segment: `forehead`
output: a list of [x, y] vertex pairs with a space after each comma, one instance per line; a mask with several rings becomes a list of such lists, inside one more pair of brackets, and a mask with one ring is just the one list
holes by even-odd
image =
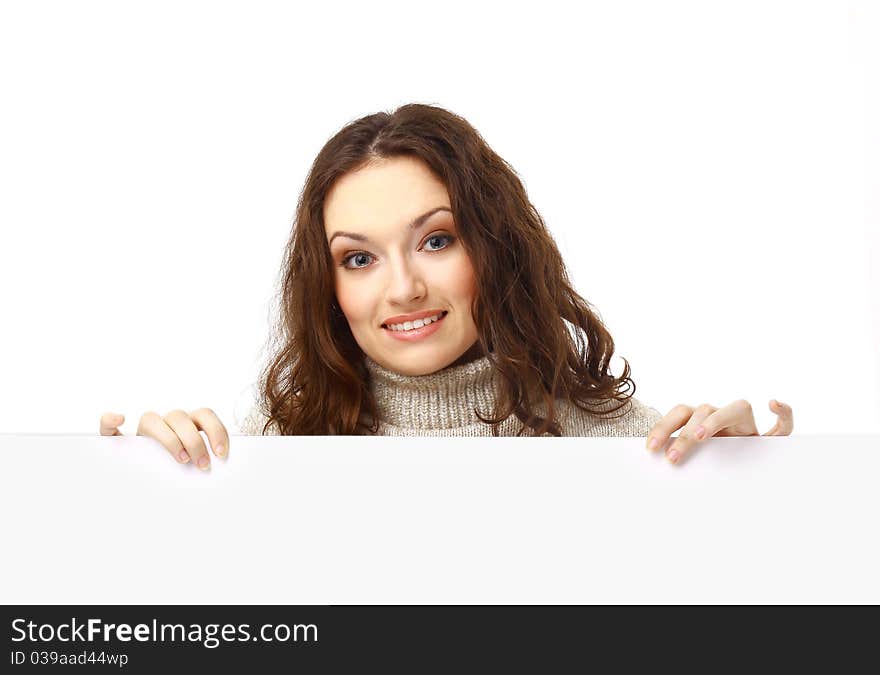
[[333, 185], [326, 198], [323, 211], [325, 231], [328, 235], [336, 230], [347, 230], [366, 234], [370, 231], [383, 231], [389, 228], [398, 229], [431, 208], [450, 205], [448, 192], [443, 184], [421, 160], [407, 157], [397, 157], [378, 161], [341, 177]]

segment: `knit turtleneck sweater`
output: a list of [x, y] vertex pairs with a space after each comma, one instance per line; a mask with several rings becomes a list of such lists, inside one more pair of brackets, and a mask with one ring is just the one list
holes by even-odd
[[[365, 360], [379, 419], [378, 435], [399, 436], [492, 436], [491, 426], [479, 420], [475, 410], [485, 417], [493, 415], [498, 381], [491, 362], [485, 356], [461, 365], [448, 367], [437, 372], [420, 376], [404, 375], [387, 369], [365, 356]], [[558, 400], [555, 407], [556, 419], [563, 436], [600, 437], [645, 436], [662, 417], [660, 412], [631, 397], [625, 407], [613, 413], [611, 418], [598, 416], [582, 410], [569, 401]], [[251, 435], [261, 435], [266, 419], [255, 406], [240, 425], [242, 432]], [[515, 436], [523, 424], [512, 414], [498, 427], [501, 436]], [[612, 409], [620, 403], [610, 400], [601, 410]], [[267, 429], [267, 435], [279, 435], [276, 427]], [[546, 414], [546, 409], [540, 405], [535, 412], [540, 415]], [[522, 435], [533, 435], [528, 427]]]

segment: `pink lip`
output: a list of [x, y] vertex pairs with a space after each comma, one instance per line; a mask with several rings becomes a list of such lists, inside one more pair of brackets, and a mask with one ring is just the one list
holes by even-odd
[[401, 324], [407, 321], [414, 321], [418, 319], [422, 319], [440, 314], [445, 310], [433, 309], [431, 310], [423, 311], [406, 315], [399, 315], [387, 318], [383, 321], [382, 325], [387, 326], [393, 324]]
[[[393, 338], [397, 340], [407, 342], [416, 341], [427, 337], [431, 335], [439, 329], [441, 323], [444, 321], [447, 314], [443, 314], [440, 319], [420, 328], [407, 331], [394, 331], [389, 328], [381, 328], [385, 331]], [[425, 316], [432, 316], [430, 313]], [[395, 321], [394, 323], [400, 323]]]

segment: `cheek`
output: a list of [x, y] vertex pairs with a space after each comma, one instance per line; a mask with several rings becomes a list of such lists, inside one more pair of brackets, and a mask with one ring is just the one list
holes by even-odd
[[[335, 292], [341, 310], [351, 324], [374, 319], [376, 307], [382, 296], [381, 288], [376, 287], [379, 277], [364, 275], [359, 279], [338, 272], [335, 281]], [[439, 268], [425, 271], [425, 279], [428, 284], [430, 294], [438, 293], [464, 306], [469, 310], [476, 292], [476, 280], [472, 264], [465, 253]]]
[[362, 288], [360, 291], [357, 285], [337, 274], [335, 286], [336, 297], [340, 308], [347, 319], [351, 323], [358, 322], [360, 314], [364, 312], [364, 306]]
[[338, 273], [335, 279], [335, 292], [339, 306], [353, 331], [363, 324], [371, 325], [376, 318], [377, 306], [382, 298], [381, 283], [377, 275], [350, 273], [351, 274]]
[[460, 302], [466, 302], [469, 308], [476, 292], [476, 281], [474, 271], [469, 259], [465, 254], [456, 263], [456, 267], [451, 273], [446, 276], [447, 283], [450, 293], [456, 297]]

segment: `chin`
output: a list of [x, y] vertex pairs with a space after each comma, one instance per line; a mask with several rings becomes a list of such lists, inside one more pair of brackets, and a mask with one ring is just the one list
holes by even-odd
[[390, 368], [394, 371], [404, 375], [414, 376], [427, 375], [442, 369], [444, 365], [440, 363], [436, 364], [432, 362], [427, 363], [423, 361], [417, 364], [405, 363], [396, 363]]
[[456, 357], [452, 355], [439, 356], [435, 358], [419, 358], [416, 354], [410, 359], [401, 359], [398, 354], [398, 358], [390, 358], [386, 359], [386, 368], [403, 375], [412, 376], [428, 375], [441, 370], [455, 361]]

